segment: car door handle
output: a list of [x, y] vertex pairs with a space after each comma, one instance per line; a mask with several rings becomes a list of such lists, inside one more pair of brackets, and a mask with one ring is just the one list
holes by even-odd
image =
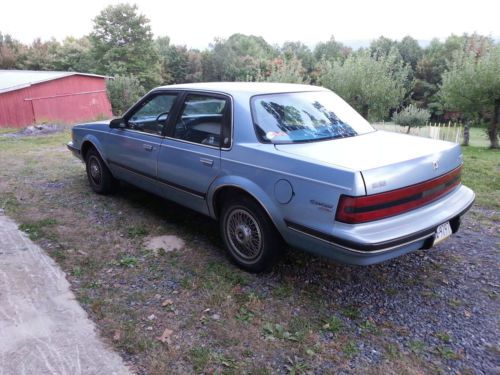
[[200, 162], [204, 165], [207, 166], [212, 167], [214, 162], [212, 159], [202, 158], [200, 158]]
[[143, 144], [143, 148], [147, 151], [151, 151], [153, 150], [153, 146], [149, 144]]

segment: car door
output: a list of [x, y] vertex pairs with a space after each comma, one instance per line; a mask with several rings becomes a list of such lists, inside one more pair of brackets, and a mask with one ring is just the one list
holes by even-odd
[[225, 147], [224, 142], [229, 142], [229, 137], [224, 134], [231, 120], [230, 98], [222, 95], [192, 92], [186, 94], [174, 123], [170, 124], [167, 130], [166, 137], [160, 147], [158, 162], [158, 179], [168, 187], [164, 191], [165, 196], [182, 204], [200, 212], [208, 213], [208, 209], [205, 199], [208, 188], [220, 172], [220, 159], [221, 147]]
[[108, 162], [114, 176], [152, 192], [158, 192], [157, 175], [157, 162], [161, 144], [163, 139], [163, 133], [165, 125], [169, 119], [169, 115], [178, 96], [177, 93], [156, 92], [148, 96], [129, 111], [124, 117], [125, 128], [111, 129], [111, 139], [107, 146], [108, 151]]

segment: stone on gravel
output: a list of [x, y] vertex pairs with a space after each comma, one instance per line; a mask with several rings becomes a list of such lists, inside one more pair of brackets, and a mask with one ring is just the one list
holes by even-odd
[[162, 249], [166, 252], [169, 252], [183, 249], [185, 245], [184, 241], [180, 238], [174, 235], [166, 235], [162, 236], [151, 237], [145, 240], [144, 245], [148, 250], [158, 251]]

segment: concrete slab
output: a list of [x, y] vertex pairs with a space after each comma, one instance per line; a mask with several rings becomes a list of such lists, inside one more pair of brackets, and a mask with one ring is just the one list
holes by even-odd
[[48, 255], [21, 232], [15, 223], [0, 212], [0, 375], [34, 374], [43, 375], [66, 374], [70, 375], [89, 374], [123, 375], [131, 373], [118, 354], [114, 352], [99, 338], [94, 325], [88, 318], [85, 312], [76, 301], [63, 272]]

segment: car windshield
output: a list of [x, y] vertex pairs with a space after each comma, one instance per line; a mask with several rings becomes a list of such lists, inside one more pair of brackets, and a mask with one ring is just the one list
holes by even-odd
[[258, 136], [261, 141], [268, 143], [284, 143], [307, 142], [356, 136], [374, 131], [373, 127], [360, 115], [342, 99], [331, 91], [283, 93], [267, 95], [259, 95], [252, 98], [251, 105], [253, 119]]

